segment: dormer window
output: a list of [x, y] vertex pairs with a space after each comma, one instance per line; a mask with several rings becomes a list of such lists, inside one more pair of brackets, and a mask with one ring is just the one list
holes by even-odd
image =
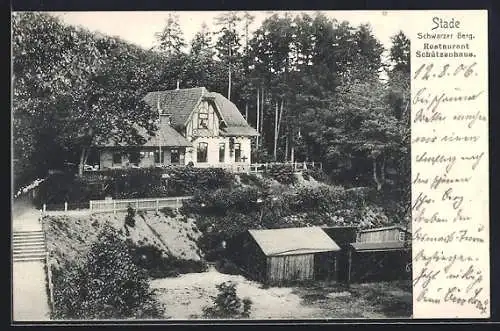
[[208, 129], [208, 118], [209, 116], [208, 111], [203, 111], [200, 111], [198, 115], [198, 128], [201, 129]]

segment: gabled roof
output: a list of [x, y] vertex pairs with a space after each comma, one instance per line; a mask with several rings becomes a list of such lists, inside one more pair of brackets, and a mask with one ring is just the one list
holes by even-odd
[[171, 122], [173, 127], [184, 127], [194, 109], [201, 100], [202, 96], [207, 93], [206, 89], [203, 87], [198, 87], [192, 88], [174, 90], [156, 91], [147, 93], [143, 100], [156, 111], [159, 106], [163, 114], [171, 114]]
[[303, 227], [301, 228], [286, 228], [280, 229], [250, 230], [248, 231], [266, 256], [278, 256], [325, 252], [340, 251], [340, 247], [319, 227]]
[[172, 126], [176, 128], [182, 128], [186, 125], [198, 103], [204, 98], [211, 98], [215, 104], [215, 107], [226, 126], [219, 129], [222, 136], [259, 136], [258, 132], [249, 125], [238, 109], [235, 104], [220, 94], [215, 92], [209, 92], [203, 87], [183, 89], [150, 92], [144, 97], [144, 101], [155, 110], [159, 108], [163, 114], [170, 114]]
[[216, 105], [220, 112], [223, 119], [227, 127], [220, 129], [221, 135], [226, 136], [258, 136], [259, 134], [255, 129], [250, 126], [238, 109], [235, 104], [220, 94], [215, 92], [211, 92], [209, 96], [213, 96]]

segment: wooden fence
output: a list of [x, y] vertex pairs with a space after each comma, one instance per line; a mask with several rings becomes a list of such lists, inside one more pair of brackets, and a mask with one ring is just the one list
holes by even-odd
[[188, 200], [192, 198], [191, 196], [184, 196], [182, 197], [173, 197], [150, 199], [105, 200], [91, 200], [89, 204], [90, 210], [92, 212], [111, 212], [115, 213], [121, 211], [126, 211], [129, 206], [136, 210], [154, 210], [158, 211], [159, 209], [169, 207], [167, 208], [178, 209], [182, 206], [183, 201]]

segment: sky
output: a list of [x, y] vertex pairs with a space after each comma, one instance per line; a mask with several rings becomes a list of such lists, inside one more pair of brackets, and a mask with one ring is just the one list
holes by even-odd
[[[180, 26], [188, 43], [200, 29], [204, 21], [210, 30], [215, 32], [216, 28], [213, 23], [215, 17], [224, 12], [218, 11], [127, 11], [108, 12], [51, 12], [51, 14], [60, 18], [67, 24], [84, 27], [92, 31], [97, 31], [112, 36], [116, 36], [145, 48], [149, 49], [155, 45], [155, 33], [161, 31], [170, 12], [178, 15]], [[408, 26], [405, 16], [402, 12], [392, 11], [320, 11], [327, 16], [341, 21], [346, 20], [353, 26], [365, 23], [370, 23], [374, 35], [386, 49], [390, 48], [390, 37], [401, 30], [408, 35], [406, 27]], [[251, 11], [250, 13], [255, 16], [255, 21], [249, 29], [250, 33], [258, 28], [264, 19], [276, 12], [264, 11]], [[315, 14], [311, 11], [289, 11], [290, 14], [306, 13]]]

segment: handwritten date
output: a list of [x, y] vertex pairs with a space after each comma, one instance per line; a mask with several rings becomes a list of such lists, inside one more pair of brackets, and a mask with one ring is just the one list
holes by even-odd
[[414, 79], [428, 80], [431, 78], [441, 78], [450, 76], [455, 77], [462, 75], [465, 79], [473, 75], [477, 75], [474, 69], [477, 64], [476, 62], [469, 65], [460, 64], [452, 68], [452, 65], [446, 64], [440, 67], [435, 66], [433, 63], [426, 64], [422, 64], [415, 72], [413, 78]]

